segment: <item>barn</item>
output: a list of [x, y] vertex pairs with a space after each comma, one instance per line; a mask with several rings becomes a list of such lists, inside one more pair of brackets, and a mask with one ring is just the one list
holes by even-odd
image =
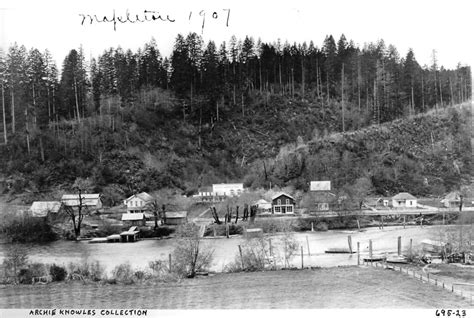
[[186, 224], [188, 220], [187, 219], [187, 211], [180, 211], [178, 212], [165, 212], [164, 224], [167, 225], [177, 225]]

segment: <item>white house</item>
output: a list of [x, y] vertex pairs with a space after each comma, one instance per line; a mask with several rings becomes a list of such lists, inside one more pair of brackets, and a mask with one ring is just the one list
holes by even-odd
[[128, 198], [123, 201], [127, 208], [127, 213], [143, 213], [148, 209], [147, 205], [151, 203], [155, 200], [152, 196], [145, 192], [141, 192], [143, 193], [135, 194]]
[[212, 187], [212, 191], [214, 195], [223, 196], [238, 196], [243, 193], [243, 183], [223, 183], [221, 184], [213, 184]]
[[395, 208], [416, 208], [417, 206], [417, 198], [410, 194], [406, 192], [402, 192], [392, 197], [392, 206]]

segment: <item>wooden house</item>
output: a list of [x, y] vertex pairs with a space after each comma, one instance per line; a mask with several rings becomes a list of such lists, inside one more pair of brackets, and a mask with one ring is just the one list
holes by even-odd
[[53, 217], [58, 214], [61, 208], [61, 202], [57, 201], [34, 201], [29, 209], [29, 212], [31, 216], [36, 217]]
[[260, 213], [271, 213], [272, 211], [272, 204], [269, 202], [263, 199], [259, 199], [252, 204], [257, 207], [257, 212]]
[[238, 196], [243, 193], [243, 183], [223, 183], [221, 184], [213, 184], [212, 187], [212, 192], [216, 195], [222, 195], [227, 197], [231, 197]]
[[165, 216], [163, 221], [165, 225], [177, 225], [186, 224], [188, 220], [187, 219], [187, 211], [181, 211], [177, 212], [165, 212]]
[[459, 208], [463, 199], [461, 194], [459, 192], [455, 191], [448, 193], [441, 202], [445, 208]]
[[402, 192], [392, 197], [392, 204], [393, 208], [411, 208], [415, 209], [417, 206], [417, 198], [410, 194], [406, 192]]
[[314, 201], [314, 203], [316, 211], [326, 211], [333, 210], [337, 208], [338, 202], [337, 196], [333, 193], [328, 191], [323, 191], [319, 192], [315, 192], [312, 194], [312, 198]]
[[80, 199], [78, 194], [64, 194], [61, 199], [61, 203], [67, 208], [78, 208], [82, 204], [82, 208], [86, 208], [89, 210], [97, 210], [102, 208], [101, 194], [81, 194]]
[[122, 219], [121, 219], [125, 225], [130, 226], [144, 226], [146, 223], [146, 219], [144, 213], [140, 213], [139, 212], [135, 213], [126, 213], [122, 214]]
[[146, 192], [142, 192], [142, 193], [132, 195], [132, 196], [128, 198], [123, 201], [127, 208], [127, 213], [143, 213], [149, 209], [150, 204], [154, 202], [155, 198], [147, 193]]
[[281, 213], [286, 214], [290, 214], [294, 213], [295, 207], [295, 199], [291, 196], [285, 193], [281, 192], [282, 193], [278, 193], [272, 197], [272, 213], [276, 213], [277, 214]]

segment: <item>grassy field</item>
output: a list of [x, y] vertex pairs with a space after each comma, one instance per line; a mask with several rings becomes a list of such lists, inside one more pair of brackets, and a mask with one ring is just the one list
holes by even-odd
[[0, 308], [82, 308], [144, 308], [167, 309], [237, 309], [336, 308], [473, 308], [473, 304], [466, 300], [449, 292], [408, 277], [395, 271], [371, 268], [346, 267], [293, 271], [275, 271], [251, 273], [217, 274], [213, 276], [186, 280], [176, 283], [162, 283], [146, 285], [108, 285], [58, 284], [38, 286], [28, 286], [4, 287], [0, 293]]

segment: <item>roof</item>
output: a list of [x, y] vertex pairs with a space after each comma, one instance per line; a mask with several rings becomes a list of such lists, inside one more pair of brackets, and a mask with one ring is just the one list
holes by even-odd
[[402, 192], [392, 197], [392, 199], [397, 200], [416, 200], [417, 198], [407, 192]]
[[136, 197], [146, 202], [153, 201], [154, 199], [154, 197], [145, 192], [140, 193], [136, 194], [135, 194], [126, 199], [125, 198], [125, 203], [126, 202]]
[[57, 201], [34, 201], [29, 210], [32, 214], [32, 216], [37, 217], [46, 217], [49, 212], [54, 213], [58, 213], [61, 207], [61, 202]]
[[293, 196], [292, 198], [292, 196], [288, 194], [283, 192], [280, 192], [278, 193], [273, 196], [272, 195], [272, 200], [274, 200], [283, 195], [288, 197], [294, 200], [295, 200]]
[[460, 196], [459, 192], [455, 191], [448, 193], [441, 202], [452, 201], [460, 201]]
[[125, 213], [123, 214], [122, 215], [122, 221], [132, 221], [143, 220], [145, 217], [144, 213]]
[[[82, 204], [84, 206], [98, 206], [100, 203], [100, 194], [81, 194]], [[79, 195], [77, 194], [64, 194], [61, 199], [61, 202], [66, 206], [79, 206]]]
[[181, 211], [177, 212], [165, 212], [165, 218], [186, 218], [187, 216], [187, 211]]
[[264, 199], [259, 199], [259, 200], [254, 203], [254, 204], [259, 205], [270, 204], [272, 204]]

